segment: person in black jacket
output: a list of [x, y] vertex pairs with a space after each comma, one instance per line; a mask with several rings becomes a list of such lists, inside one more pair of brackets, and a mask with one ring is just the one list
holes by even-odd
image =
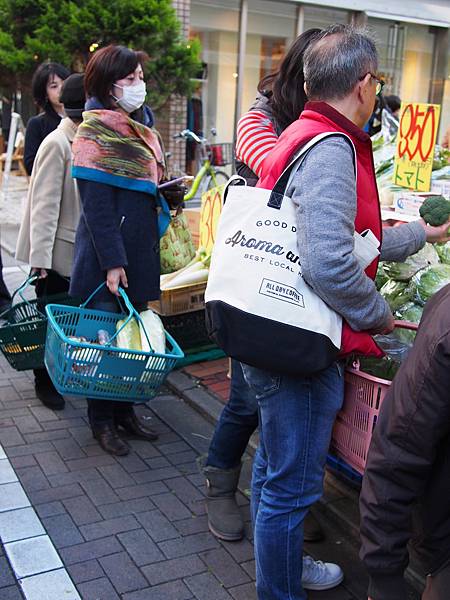
[[[119, 286], [124, 288], [136, 310], [145, 309], [148, 301], [158, 299], [160, 292], [160, 264], [158, 219], [156, 199], [157, 185], [164, 173], [164, 156], [158, 135], [150, 126], [151, 116], [143, 106], [146, 93], [142, 67], [147, 55], [124, 47], [111, 45], [97, 51], [90, 60], [85, 71], [86, 110], [73, 144], [73, 176], [77, 179], [82, 205], [82, 214], [75, 241], [75, 252], [70, 291], [73, 295], [87, 298], [102, 282], [106, 285], [101, 288], [90, 306], [101, 311], [118, 312]], [[106, 452], [117, 455], [126, 455], [130, 447], [118, 434], [118, 428], [135, 437], [151, 441], [157, 439], [157, 433], [144, 426], [135, 414], [132, 403], [88, 398], [88, 415], [94, 437]]]
[[450, 284], [430, 298], [425, 308], [413, 348], [398, 372], [383, 403], [370, 447], [360, 498], [362, 547], [360, 555], [370, 575], [369, 596], [371, 600], [407, 600], [407, 594], [403, 575], [409, 561], [408, 545], [426, 577], [426, 588], [421, 600], [447, 600], [450, 596]]
[[3, 267], [1, 255], [1, 248], [0, 251], [0, 314], [11, 307], [11, 296], [9, 292], [3, 279]]
[[49, 62], [40, 65], [34, 73], [32, 81], [32, 92], [34, 100], [37, 105], [42, 112], [28, 121], [25, 138], [24, 157], [24, 162], [27, 173], [31, 175], [36, 154], [39, 147], [45, 137], [57, 128], [64, 114], [64, 108], [59, 99], [60, 94], [63, 82], [70, 74], [69, 70], [61, 64]]

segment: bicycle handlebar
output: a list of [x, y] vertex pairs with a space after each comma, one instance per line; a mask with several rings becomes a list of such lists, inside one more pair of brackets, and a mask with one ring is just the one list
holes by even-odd
[[185, 129], [180, 132], [174, 135], [173, 134], [173, 139], [191, 139], [197, 143], [200, 144], [204, 144], [207, 142], [206, 138], [200, 137], [189, 129]]

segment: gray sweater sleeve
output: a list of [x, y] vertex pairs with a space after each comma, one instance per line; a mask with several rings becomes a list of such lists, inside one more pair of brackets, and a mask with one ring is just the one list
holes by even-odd
[[419, 251], [424, 245], [426, 241], [426, 236], [424, 227], [417, 221], [395, 227], [387, 228], [383, 230], [383, 239], [381, 249], [381, 254], [380, 259], [386, 261], [391, 261], [402, 262], [409, 256]]
[[390, 312], [389, 306], [376, 289], [373, 281], [367, 277], [353, 254], [354, 244], [353, 240], [357, 201], [352, 151], [346, 140], [334, 137], [322, 141], [309, 152], [301, 164], [286, 193], [291, 197], [296, 207], [298, 234], [298, 247], [303, 276], [321, 298], [345, 319], [355, 331], [379, 329], [388, 323]]

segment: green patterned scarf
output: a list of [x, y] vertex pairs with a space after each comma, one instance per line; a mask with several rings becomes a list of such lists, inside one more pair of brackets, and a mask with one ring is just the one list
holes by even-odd
[[72, 146], [73, 154], [72, 176], [76, 178], [105, 183], [116, 187], [145, 192], [156, 195], [158, 183], [164, 174], [164, 157], [162, 145], [158, 133], [117, 111], [101, 109], [99, 110], [88, 110], [83, 113], [83, 121], [78, 130]]

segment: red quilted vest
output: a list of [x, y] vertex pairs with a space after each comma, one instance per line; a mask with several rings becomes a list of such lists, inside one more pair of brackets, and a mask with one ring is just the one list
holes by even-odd
[[[327, 132], [340, 132], [346, 134], [352, 141], [356, 149], [357, 171], [357, 209], [355, 221], [355, 230], [360, 233], [366, 229], [370, 229], [381, 242], [382, 236], [382, 230], [380, 208], [373, 161], [372, 145], [369, 135], [325, 102], [308, 102], [299, 119], [293, 123], [283, 132], [274, 148], [265, 159], [262, 166], [262, 175], [256, 186], [266, 189], [272, 189], [280, 175], [296, 152], [316, 135]], [[383, 356], [383, 353], [367, 332], [354, 332], [348, 324], [344, 322], [342, 336], [341, 355], [347, 355], [354, 352], [365, 355]], [[378, 259], [376, 259], [365, 270], [367, 276], [374, 279], [377, 271]], [[330, 165], [331, 170], [336, 167]]]

